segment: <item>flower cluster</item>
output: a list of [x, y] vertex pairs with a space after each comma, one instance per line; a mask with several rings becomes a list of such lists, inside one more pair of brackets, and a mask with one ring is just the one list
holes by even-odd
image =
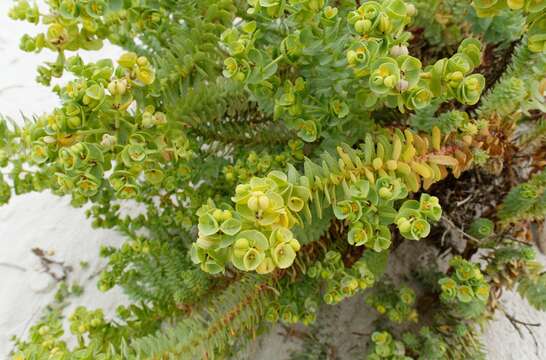
[[308, 269], [307, 276], [313, 279], [318, 278], [323, 279], [326, 283], [325, 291], [323, 297], [324, 302], [328, 304], [335, 304], [340, 302], [344, 299], [372, 286], [376, 280], [373, 272], [371, 272], [365, 260], [361, 259], [354, 263], [350, 268], [346, 268], [341, 259], [341, 253], [334, 251], [328, 251], [325, 255], [324, 259], [315, 263]]
[[281, 172], [274, 171], [264, 178], [253, 177], [249, 183], [237, 186], [235, 195], [232, 199], [235, 204], [235, 210], [228, 205], [218, 209], [213, 202], [198, 211], [199, 221], [199, 237], [192, 248], [192, 259], [206, 271], [213, 273], [222, 272], [228, 259], [238, 269], [246, 271], [255, 271], [262, 274], [271, 272], [277, 268], [283, 269], [291, 266], [301, 245], [290, 230], [295, 224], [301, 222], [298, 214], [309, 200], [311, 194], [303, 179], [293, 179]]
[[394, 339], [390, 333], [386, 331], [376, 331], [371, 335], [372, 345], [371, 349], [367, 357], [368, 360], [378, 360], [382, 359], [397, 360], [411, 360], [412, 358], [406, 355], [406, 348], [403, 342]]
[[397, 218], [395, 221], [398, 228], [402, 236], [407, 239], [414, 240], [419, 240], [428, 236], [430, 232], [430, 225], [428, 221], [437, 221], [440, 219], [442, 212], [438, 198], [424, 193], [420, 196], [420, 201], [412, 200], [408, 200], [403, 203], [399, 210]]
[[288, 149], [274, 155], [269, 152], [265, 152], [258, 153], [254, 151], [249, 152], [246, 159], [237, 159], [233, 165], [226, 165], [222, 170], [226, 180], [231, 184], [236, 183], [248, 182], [252, 177], [263, 176], [273, 169], [286, 167], [288, 163], [304, 159], [303, 146], [302, 140], [290, 140], [288, 143]]
[[402, 333], [398, 341], [391, 332], [385, 330], [381, 331], [375, 331], [372, 335], [372, 342], [368, 353], [366, 359], [379, 360], [383, 359], [400, 360], [408, 360], [418, 358], [437, 360], [449, 358], [450, 354], [455, 354], [464, 358], [479, 358], [482, 354], [482, 345], [477, 342], [475, 337], [477, 333], [474, 329], [465, 322], [452, 319], [446, 324], [445, 319], [440, 316], [433, 320], [431, 326], [423, 326], [419, 328], [414, 327], [410, 330]]
[[[248, 183], [238, 184], [233, 200], [235, 208], [228, 205], [218, 208], [214, 204], [203, 206], [199, 213], [199, 239], [193, 247], [194, 261], [202, 265], [202, 269], [214, 268], [213, 272], [223, 271], [226, 262], [236, 260], [236, 268], [255, 270], [262, 273], [290, 265], [299, 246], [294, 246], [292, 252], [286, 247], [287, 261], [275, 260], [274, 248], [280, 244], [271, 237], [275, 229], [282, 228], [281, 243], [292, 240], [294, 227], [304, 225], [300, 213], [304, 215], [306, 223], [311, 223], [314, 215], [321, 219], [327, 205], [332, 208], [334, 216], [349, 225], [348, 242], [355, 246], [365, 246], [380, 253], [391, 245], [391, 232], [388, 226], [395, 223], [405, 238], [417, 240], [427, 236], [431, 228], [427, 220], [438, 221], [442, 213], [436, 197], [423, 194], [420, 201], [408, 200], [399, 207], [398, 203], [414, 192], [446, 177], [450, 167], [456, 176], [471, 163], [469, 144], [474, 137], [468, 133], [443, 135], [439, 129], [434, 127], [430, 136], [422, 136], [409, 130], [396, 130], [379, 134], [374, 141], [371, 135], [366, 136], [359, 149], [354, 149], [346, 145], [337, 146], [337, 159], [327, 152], [321, 155], [322, 164], [318, 165], [307, 158], [304, 162], [304, 175], [300, 174], [293, 166], [289, 166], [287, 172], [273, 171], [263, 178], [253, 177]], [[229, 210], [232, 217], [242, 224], [232, 234], [221, 231], [221, 218], [215, 217], [214, 213], [219, 214]], [[240, 231], [255, 230], [251, 233], [245, 232], [245, 236], [251, 236], [253, 240], [245, 238], [236, 244]], [[246, 254], [255, 261], [242, 264], [240, 257]], [[457, 145], [447, 150], [443, 146], [451, 141], [456, 141]], [[234, 252], [235, 246], [240, 246], [242, 250]]]
[[[64, 333], [62, 321], [57, 317], [49, 316], [46, 320], [30, 328], [30, 332], [35, 343], [34, 347], [36, 352], [40, 351], [50, 356], [61, 354], [66, 351], [66, 343], [60, 339]], [[25, 358], [19, 354], [13, 357], [17, 360], [22, 360]]]
[[69, 318], [70, 322], [70, 329], [72, 333], [82, 335], [86, 333], [90, 332], [104, 325], [105, 323], [104, 315], [102, 309], [98, 309], [93, 311], [90, 311], [83, 307], [78, 307], [74, 312]]
[[[398, 107], [402, 112], [406, 108], [412, 110], [418, 110], [428, 105], [434, 97], [443, 97], [447, 99], [455, 99], [464, 104], [476, 104], [485, 84], [483, 76], [479, 74], [469, 75], [480, 63], [481, 53], [481, 46], [478, 40], [467, 39], [461, 43], [457, 53], [448, 59], [442, 59], [423, 69], [421, 63], [418, 59], [408, 55], [407, 47], [398, 45], [393, 46], [388, 54], [378, 54], [381, 45], [372, 41], [367, 41], [347, 53], [347, 60], [357, 76], [369, 79], [369, 92], [366, 98], [366, 106], [373, 107], [379, 101], [390, 107]], [[374, 61], [370, 60], [371, 53], [379, 57]]]
[[416, 297], [415, 293], [411, 288], [404, 286], [398, 288], [382, 283], [379, 287], [375, 289], [371, 294], [366, 297], [366, 303], [376, 309], [381, 314], [387, 316], [390, 321], [397, 323], [401, 323], [407, 321], [417, 322], [418, 318], [417, 312], [414, 308]]
[[350, 229], [348, 235], [348, 243], [355, 246], [365, 246], [379, 252], [388, 248], [391, 243], [391, 233], [388, 225], [391, 224], [396, 212], [393, 206], [394, 201], [400, 199], [407, 197], [408, 193], [406, 186], [400, 179], [389, 177], [381, 177], [373, 184], [366, 180], [362, 180], [354, 184], [349, 190], [350, 198], [338, 202], [333, 208], [335, 216], [340, 220], [346, 220], [350, 225]]
[[[285, 324], [290, 325], [300, 322], [307, 326], [315, 322], [319, 305], [312, 296], [308, 296], [302, 302], [295, 299], [290, 299], [291, 301], [284, 301], [281, 303], [274, 303], [267, 308], [266, 315], [266, 320], [270, 322], [275, 322], [280, 321]], [[288, 297], [284, 294], [283, 294], [283, 299]]]
[[[41, 323], [31, 328], [32, 337], [36, 343], [34, 351], [41, 352], [52, 358], [64, 358], [67, 354], [67, 344], [62, 338], [64, 331], [62, 324], [57, 314], [53, 312]], [[81, 306], [76, 308], [69, 318], [70, 324], [70, 333], [75, 334], [82, 344], [84, 336], [93, 337], [102, 332], [108, 325], [105, 321], [102, 309], [90, 311]], [[20, 357], [14, 355], [14, 359], [22, 359], [27, 358], [20, 355]], [[24, 347], [25, 344], [19, 344]]]
[[441, 288], [441, 297], [442, 301], [449, 304], [456, 303], [463, 305], [475, 303], [485, 304], [489, 296], [489, 286], [483, 275], [477, 265], [465, 260], [460, 257], [456, 256], [450, 262], [453, 272], [450, 277], [445, 277], [439, 280], [439, 284]]
[[110, 256], [110, 264], [108, 271], [101, 272], [98, 284], [99, 290], [104, 292], [111, 289], [115, 284], [120, 282], [120, 279], [125, 275], [123, 271], [127, 265], [126, 263], [131, 259], [135, 262], [135, 257], [145, 257], [149, 255], [150, 251], [150, 243], [143, 239], [136, 239], [124, 243], [117, 252], [108, 247], [101, 247], [100, 255], [103, 257]]
[[383, 36], [388, 36], [395, 37], [403, 31], [405, 26], [410, 22], [411, 18], [416, 12], [415, 6], [399, 0], [378, 1], [369, 1], [361, 5], [357, 10], [353, 11], [348, 14], [348, 21], [354, 28], [356, 32], [367, 37], [375, 38]]
[[[415, 6], [400, 0], [384, 0], [380, 1], [367, 1], [354, 11], [344, 11], [317, 1], [307, 1], [285, 4], [279, 1], [252, 2], [251, 13], [285, 18], [287, 26], [294, 27], [294, 32], [278, 28], [280, 37], [264, 37], [262, 33], [271, 27], [271, 22], [257, 15], [253, 21], [242, 21], [224, 32], [221, 39], [229, 55], [224, 61], [224, 76], [244, 85], [246, 90], [255, 98], [263, 109], [272, 109], [275, 117], [280, 118], [306, 142], [314, 142], [327, 135], [332, 125], [362, 124], [362, 116], [353, 116], [357, 109], [375, 110], [383, 106], [396, 107], [402, 111], [419, 109], [429, 104], [433, 98], [454, 99], [464, 104], [475, 104], [478, 100], [485, 83], [483, 75], [470, 73], [481, 63], [481, 43], [469, 38], [461, 43], [456, 54], [424, 68], [420, 60], [408, 54], [408, 41], [411, 36], [405, 29], [416, 13]], [[351, 31], [332, 45], [329, 34], [337, 32], [341, 28], [347, 28]], [[323, 69], [319, 79], [314, 80], [311, 74], [318, 68]], [[356, 98], [347, 100], [346, 94], [356, 92]], [[272, 92], [272, 84], [278, 84], [278, 91]], [[303, 31], [298, 28], [317, 29]], [[280, 40], [280, 53], [276, 48]], [[325, 47], [330, 50], [321, 53]]]
[[[30, 156], [32, 163], [44, 168], [55, 180], [54, 189], [63, 194], [70, 193], [83, 199], [94, 197], [102, 190], [112, 189], [120, 199], [137, 197], [139, 185], [143, 183], [153, 186], [172, 187], [174, 178], [165, 173], [167, 166], [178, 163], [176, 173], [181, 175], [185, 163], [193, 157], [184, 133], [176, 130], [169, 140], [160, 135], [168, 126], [167, 116], [152, 105], [143, 106], [134, 99], [142, 97], [143, 91], [155, 81], [155, 71], [148, 59], [130, 52], [121, 55], [116, 68], [110, 60], [102, 60], [95, 63], [86, 64], [77, 56], [67, 59], [66, 67], [77, 77], [65, 86], [55, 88], [62, 100], [62, 107], [37, 119], [25, 132], [23, 138], [32, 148]], [[136, 104], [136, 112], [129, 109]]]
[[[63, 324], [62, 308], [66, 306], [65, 299], [59, 299], [56, 294], [56, 301], [38, 323], [30, 328], [29, 342], [16, 340], [17, 349], [12, 354], [13, 360], [21, 360], [37, 356], [41, 358], [62, 359], [74, 356], [85, 356], [103, 351], [130, 335], [142, 334], [143, 329], [149, 328], [156, 329], [146, 316], [151, 314], [148, 308], [135, 305], [125, 306], [121, 305], [116, 308], [117, 319], [115, 323], [108, 321], [104, 316], [103, 309], [89, 310], [81, 306], [77, 307], [68, 318], [68, 328], [77, 340], [77, 344], [73, 346], [67, 338]], [[108, 355], [112, 358], [121, 360], [121, 357]], [[105, 337], [109, 339], [109, 343], [104, 342]]]
[[[9, 13], [10, 17], [17, 20], [25, 20], [37, 25], [41, 20], [48, 27], [46, 31], [35, 36], [25, 35], [21, 38], [20, 49], [29, 52], [39, 52], [45, 48], [58, 53], [57, 61], [38, 66], [38, 82], [48, 86], [53, 78], [60, 78], [68, 65], [65, 51], [90, 50], [101, 50], [105, 39], [115, 43], [119, 43], [126, 40], [125, 38], [134, 28], [153, 28], [158, 26], [163, 19], [157, 10], [145, 12], [143, 7], [140, 8], [131, 4], [118, 1], [111, 2], [103, 0], [62, 0], [50, 2], [50, 14], [41, 14], [36, 4], [32, 5], [26, 0], [18, 0]], [[149, 73], [143, 77], [150, 77]], [[135, 21], [125, 21], [130, 19]]]
[[[102, 60], [96, 63], [86, 64], [77, 56], [67, 60], [67, 68], [78, 77], [57, 90], [63, 101], [63, 106], [52, 113], [39, 118], [27, 132], [24, 138], [32, 147], [31, 158], [33, 163], [49, 169], [55, 177], [58, 191], [62, 193], [74, 193], [84, 198], [94, 197], [102, 188], [113, 188], [119, 198], [131, 198], [137, 195], [137, 179], [142, 174], [145, 181], [153, 185], [159, 185], [165, 177], [157, 161], [158, 156], [181, 156], [187, 158], [188, 154], [184, 147], [184, 138], [172, 139], [172, 148], [165, 142], [154, 139], [152, 127], [156, 129], [165, 126], [167, 122], [165, 114], [155, 110], [153, 106], [143, 108], [134, 115], [127, 110], [146, 85], [150, 85], [154, 80], [155, 72], [148, 60], [131, 52], [122, 54], [118, 61], [119, 65], [116, 69], [110, 60]], [[109, 170], [114, 170], [109, 177], [105, 173]], [[104, 181], [105, 177], [109, 179], [109, 184]], [[181, 149], [176, 149], [177, 144]]]

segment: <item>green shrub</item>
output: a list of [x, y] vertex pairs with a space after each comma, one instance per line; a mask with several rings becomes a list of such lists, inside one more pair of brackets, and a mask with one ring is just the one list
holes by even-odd
[[[29, 339], [17, 339], [14, 359], [229, 358], [274, 322], [313, 324], [323, 304], [335, 304], [358, 295], [396, 324], [421, 319], [418, 303], [424, 298], [435, 300], [429, 310], [435, 314], [419, 332], [400, 334], [385, 322], [372, 336], [369, 359], [463, 359], [484, 357], [474, 324], [487, 320], [496, 309], [498, 289], [518, 283], [518, 291], [536, 307], [544, 309], [545, 282], [536, 262], [527, 261], [529, 250], [506, 225], [542, 221], [545, 213], [544, 159], [536, 142], [544, 141], [544, 123], [536, 120], [545, 109], [546, 23], [544, 0], [453, 1], [387, 0], [370, 1], [284, 0], [51, 0], [43, 10], [25, 0], [15, 0], [10, 17], [45, 26], [45, 32], [21, 37], [20, 48], [27, 52], [50, 51], [58, 57], [38, 67], [37, 82], [53, 89], [62, 104], [44, 116], [29, 118], [21, 128], [1, 118], [0, 122], [0, 203], [7, 203], [13, 194], [47, 190], [71, 197], [73, 206], [87, 206], [93, 226], [117, 229], [128, 238], [122, 246], [101, 249], [108, 262], [97, 285], [103, 292], [119, 284], [135, 302], [119, 309], [116, 319], [105, 319], [101, 311], [79, 308], [67, 319], [78, 344], [71, 346], [63, 336], [62, 311], [50, 311], [31, 330]], [[532, 155], [531, 180], [515, 186], [488, 219], [462, 217], [459, 232], [468, 239], [465, 251], [452, 258], [444, 272], [434, 269], [413, 281], [427, 285], [424, 293], [405, 286], [398, 289], [384, 277], [388, 256], [403, 240], [422, 241], [443, 248], [442, 198], [466, 171], [501, 173], [503, 166], [515, 168], [514, 151], [525, 148]], [[83, 61], [78, 50], [100, 50], [106, 41], [125, 50], [118, 60]], [[121, 211], [129, 199], [141, 206], [141, 214], [130, 217]], [[472, 263], [471, 256], [482, 247], [492, 250], [483, 264]], [[521, 124], [532, 130], [524, 142], [512, 135]]]

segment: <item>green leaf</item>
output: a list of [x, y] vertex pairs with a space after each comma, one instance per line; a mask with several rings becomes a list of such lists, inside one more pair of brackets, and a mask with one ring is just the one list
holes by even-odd
[[218, 232], [219, 228], [220, 230], [218, 223], [214, 217], [210, 214], [205, 214], [201, 216], [200, 215], [199, 220], [198, 229], [200, 234], [207, 236], [213, 235]]
[[537, 309], [542, 311], [546, 311], [546, 273], [542, 273], [536, 280], [528, 277], [521, 279], [517, 290], [520, 295], [526, 299], [531, 305]]
[[389, 251], [378, 252], [367, 250], [363, 253], [362, 260], [367, 264], [368, 268], [373, 274], [376, 280], [377, 279], [381, 278], [385, 272], [387, 268], [388, 263]]
[[464, 285], [463, 286], [459, 286], [457, 289], [457, 299], [462, 302], [465, 303], [469, 303], [473, 300], [474, 296], [474, 293], [471, 287]]
[[231, 218], [221, 223], [223, 224], [220, 225], [220, 229], [224, 234], [232, 236], [238, 233], [241, 229], [241, 221], [237, 219], [233, 218]]
[[284, 269], [290, 267], [293, 263], [296, 256], [296, 253], [290, 244], [286, 243], [282, 244], [279, 244], [274, 250], [272, 254], [273, 255], [273, 259], [275, 263], [280, 269]]
[[484, 218], [478, 218], [473, 221], [469, 227], [468, 233], [478, 239], [482, 239], [487, 237], [491, 235], [494, 231], [494, 224], [491, 220]]
[[239, 233], [237, 237], [239, 239], [247, 239], [250, 243], [250, 247], [254, 247], [260, 251], [265, 251], [269, 246], [268, 240], [264, 234], [259, 231], [255, 230], [244, 230]]
[[296, 127], [298, 130], [297, 134], [299, 138], [300, 138], [306, 142], [314, 142], [316, 139], [318, 134], [317, 129], [315, 122], [311, 120], [307, 120], [299, 119], [297, 123], [296, 122]]
[[265, 254], [260, 252], [254, 248], [250, 248], [246, 253], [243, 258], [243, 264], [246, 271], [252, 271], [256, 269], [261, 263], [265, 258]]

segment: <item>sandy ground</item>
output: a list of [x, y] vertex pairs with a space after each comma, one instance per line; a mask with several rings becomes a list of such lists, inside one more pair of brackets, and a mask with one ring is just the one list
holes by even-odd
[[[105, 263], [98, 258], [98, 251], [101, 244], [119, 244], [123, 239], [114, 231], [92, 229], [83, 209], [75, 209], [70, 206], [68, 198], [60, 198], [45, 192], [14, 197], [8, 206], [0, 207], [0, 325], [0, 359], [6, 358], [12, 346], [9, 338], [13, 335], [23, 335], [32, 323], [38, 319], [44, 307], [52, 301], [57, 286], [52, 277], [44, 273], [38, 257], [31, 252], [32, 247], [55, 253], [50, 258], [63, 262], [74, 269], [69, 276], [69, 281], [78, 283], [85, 288], [83, 296], [74, 299], [68, 311], [81, 304], [94, 308], [103, 306], [108, 314], [112, 314], [117, 305], [127, 301], [118, 288], [103, 295], [96, 289], [96, 273]], [[54, 60], [54, 54], [47, 52], [40, 54], [26, 54], [18, 49], [19, 37], [25, 33], [36, 34], [35, 27], [26, 23], [13, 21], [6, 16], [12, 1], [0, 0], [0, 114], [11, 117], [22, 125], [21, 112], [27, 115], [40, 114], [49, 111], [59, 103], [56, 97], [49, 89], [35, 83], [36, 67], [43, 60]], [[109, 47], [102, 56], [117, 57], [119, 50]], [[83, 269], [80, 265], [81, 260], [89, 263], [88, 269]], [[96, 54], [84, 54], [87, 59], [97, 58]]]
[[[533, 337], [524, 327], [520, 328], [521, 337], [508, 320], [500, 313], [488, 324], [483, 338], [488, 360], [546, 360], [546, 313], [537, 311], [531, 307], [515, 293], [508, 292], [503, 296], [502, 303], [506, 312], [520, 321], [532, 323], [542, 323], [541, 327], [530, 327]], [[313, 335], [327, 342], [339, 360], [364, 359], [370, 334], [375, 330], [374, 322], [377, 318], [377, 312], [366, 304], [363, 296], [357, 295], [344, 301], [336, 306], [323, 306], [318, 318]], [[252, 359], [264, 359], [289, 360], [291, 352], [301, 349], [301, 340], [293, 336], [286, 336], [286, 330], [282, 326], [278, 326], [267, 335], [262, 337], [250, 350], [251, 356], [245, 357]], [[424, 243], [407, 242], [401, 245], [389, 258], [389, 265], [387, 274], [396, 284], [407, 283], [404, 275], [409, 273], [417, 258], [420, 263], [425, 263], [433, 255]], [[540, 255], [539, 260], [546, 265], [546, 256]], [[303, 327], [298, 330], [309, 331]]]
[[[70, 278], [84, 287], [85, 291], [81, 297], [74, 299], [68, 311], [78, 305], [105, 308], [107, 314], [111, 314], [116, 306], [127, 301], [118, 288], [104, 294], [97, 291], [95, 274], [104, 265], [97, 255], [100, 244], [119, 244], [122, 240], [117, 232], [92, 229], [83, 209], [74, 209], [69, 206], [67, 198], [58, 198], [46, 192], [15, 197], [7, 206], [0, 207], [0, 315], [0, 358], [6, 358], [11, 346], [9, 339], [11, 335], [23, 335], [54, 296], [56, 285], [50, 276], [44, 273], [38, 259], [30, 250], [36, 247], [54, 253], [53, 258], [73, 267]], [[1, 0], [0, 5], [0, 112], [22, 123], [21, 111], [27, 115], [38, 114], [51, 110], [57, 103], [57, 99], [49, 90], [34, 82], [36, 65], [45, 60], [52, 60], [54, 55], [47, 52], [37, 55], [23, 53], [18, 49], [19, 37], [25, 33], [35, 34], [34, 27], [25, 23], [12, 21], [6, 14], [11, 2], [7, 0]], [[491, 360], [546, 360], [546, 314], [535, 311], [516, 295], [508, 293], [505, 297], [506, 310], [522, 321], [541, 322], [545, 325], [532, 329], [539, 345], [537, 349], [532, 337], [523, 329], [521, 338], [507, 320], [500, 316], [487, 329], [484, 340]], [[356, 358], [347, 350], [363, 342], [365, 338], [349, 336], [352, 332], [368, 331], [372, 319], [360, 296], [330, 309], [321, 316], [325, 325], [325, 334], [334, 338], [341, 351], [337, 354], [349, 359]], [[298, 342], [292, 340], [287, 344], [286, 339], [278, 334], [280, 327], [261, 340], [255, 359], [286, 359], [289, 349], [298, 348]], [[120, 51], [108, 47], [100, 55], [115, 58]], [[79, 264], [83, 261], [89, 262], [89, 267], [83, 270]], [[96, 54], [84, 54], [87, 59], [96, 58]]]

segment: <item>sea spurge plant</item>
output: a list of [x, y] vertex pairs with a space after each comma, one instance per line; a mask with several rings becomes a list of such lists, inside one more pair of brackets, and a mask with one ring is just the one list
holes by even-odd
[[521, 10], [532, 13], [536, 13], [541, 11], [542, 9], [546, 8], [546, 3], [541, 0], [500, 0], [496, 1], [482, 0], [478, 0], [473, 2], [473, 6], [475, 7], [479, 16], [493, 16], [500, 11], [506, 8], [513, 10]]
[[402, 236], [403, 236], [407, 239], [416, 240], [427, 237], [430, 231], [430, 225], [428, 221], [437, 221], [440, 219], [442, 212], [438, 199], [423, 192], [419, 202], [415, 200], [408, 200], [403, 203], [398, 213], [397, 219], [395, 221]]
[[[22, 125], [0, 116], [0, 204], [15, 194], [48, 190], [58, 195], [69, 195], [74, 206], [84, 206], [93, 226], [118, 230], [129, 238], [123, 243], [100, 250], [107, 264], [97, 279], [101, 292], [120, 285], [135, 303], [110, 320], [96, 312], [79, 308], [73, 319], [77, 346], [60, 339], [61, 313], [50, 313], [40, 323], [55, 331], [33, 329], [29, 341], [18, 340], [16, 354], [25, 358], [231, 358], [246, 340], [266, 329], [264, 321], [313, 324], [323, 304], [336, 304], [351, 296], [367, 296], [371, 305], [392, 320], [387, 334], [382, 320], [371, 345], [372, 358], [483, 359], [475, 325], [492, 317], [504, 288], [516, 288], [532, 305], [544, 310], [544, 275], [526, 250], [514, 247], [528, 241], [545, 216], [544, 176], [541, 141], [544, 130], [544, 0], [477, 0], [473, 2], [408, 0], [344, 1], [312, 0], [179, 0], [106, 1], [100, 0], [55, 0], [42, 7], [26, 0], [15, 0], [10, 17], [42, 26], [39, 32], [21, 36], [21, 50], [53, 56], [37, 69], [37, 82], [50, 87], [59, 97], [59, 107], [25, 119]], [[400, 253], [417, 246], [457, 255], [447, 267], [426, 264], [417, 256], [402, 290], [389, 286], [385, 292], [362, 290], [392, 284], [381, 277]], [[432, 312], [430, 324], [394, 340], [399, 322], [419, 319], [422, 307]], [[79, 50], [99, 50], [106, 42], [122, 48], [120, 58], [85, 61]], [[483, 254], [479, 268], [472, 261], [472, 254]]]
[[290, 163], [300, 161], [304, 158], [303, 147], [303, 142], [298, 139], [293, 139], [288, 142], [288, 149], [276, 154], [271, 154], [265, 151], [258, 153], [254, 151], [249, 152], [248, 156], [242, 159], [238, 159], [233, 165], [227, 165], [222, 169], [227, 182], [233, 185], [240, 183], [248, 182], [253, 177], [257, 177], [267, 175], [273, 169], [284, 168]]
[[452, 276], [442, 278], [438, 282], [441, 288], [441, 298], [443, 302], [456, 306], [456, 310], [459, 315], [465, 318], [473, 317], [480, 313], [485, 305], [489, 297], [490, 288], [478, 266], [470, 262], [459, 257], [454, 257], [450, 262], [453, 272]]
[[[288, 172], [273, 171], [264, 178], [252, 178], [249, 183], [237, 185], [233, 199], [238, 216], [247, 221], [249, 228], [266, 231], [265, 237], [276, 227], [281, 227], [289, 230], [313, 220], [313, 211], [321, 219], [325, 206], [330, 205], [336, 218], [352, 225], [347, 240], [352, 244], [365, 245], [378, 251], [386, 250], [391, 244], [391, 232], [388, 225], [396, 223], [404, 237], [417, 240], [427, 236], [431, 228], [427, 220], [438, 221], [442, 213], [437, 198], [424, 194], [420, 201], [410, 200], [396, 207], [396, 202], [419, 190], [422, 186], [426, 188], [447, 176], [449, 167], [457, 175], [470, 164], [469, 146], [472, 142], [472, 135], [466, 133], [443, 135], [436, 127], [430, 136], [423, 136], [408, 130], [403, 132], [399, 130], [379, 134], [376, 141], [369, 135], [359, 149], [353, 149], [345, 145], [337, 148], [337, 160], [329, 153], [321, 154], [322, 166], [308, 159], [304, 163], [304, 175], [290, 165]], [[205, 226], [204, 218], [200, 219], [200, 228]], [[454, 147], [446, 144], [457, 143]]]
[[546, 50], [545, 45], [544, 34], [546, 30], [546, 23], [544, 13], [544, 9], [546, 9], [546, 1], [542, 0], [500, 0], [496, 1], [481, 0], [473, 2], [473, 5], [476, 10], [478, 16], [483, 17], [491, 17], [497, 15], [501, 10], [508, 9], [515, 11], [522, 11], [528, 14], [526, 23], [527, 22], [529, 38], [528, 46], [531, 51], [536, 52], [543, 52]]
[[416, 297], [415, 292], [410, 288], [406, 286], [402, 286], [398, 289], [391, 284], [386, 284], [384, 285], [378, 285], [371, 294], [366, 297], [366, 303], [382, 315], [384, 315], [391, 321], [395, 323], [401, 323], [406, 321], [417, 322], [418, 318], [417, 312], [414, 308]]
[[[481, 46], [478, 40], [464, 41], [451, 59], [443, 59], [436, 64], [423, 68], [421, 61], [409, 55], [407, 47], [410, 33], [404, 30], [416, 12], [414, 6], [403, 1], [368, 1], [353, 11], [339, 10], [319, 1], [311, 7], [309, 2], [294, 2], [289, 4], [253, 2], [252, 14], [258, 16], [250, 21], [244, 21], [225, 31], [221, 38], [230, 56], [224, 59], [224, 77], [240, 82], [263, 109], [273, 109], [275, 118], [281, 118], [305, 142], [314, 142], [327, 134], [331, 123], [345, 124], [355, 121], [350, 110], [358, 105], [373, 110], [382, 106], [397, 107], [402, 111], [423, 108], [435, 97], [457, 100], [465, 104], [475, 104], [484, 86], [483, 77], [479, 74], [469, 75], [480, 64]], [[275, 38], [261, 36], [270, 24], [257, 14], [275, 18], [283, 18], [293, 30], [280, 37], [280, 53], [273, 50], [278, 45]], [[320, 64], [332, 69], [327, 78], [323, 75], [311, 82], [308, 75], [316, 66], [320, 48], [332, 48], [326, 53], [320, 53]], [[337, 40], [335, 46], [329, 42], [330, 34], [348, 27], [351, 31]], [[326, 86], [330, 83], [340, 83], [332, 99]], [[357, 89], [354, 99], [340, 100], [353, 89]], [[279, 84], [278, 90], [273, 93], [269, 84]], [[288, 69], [296, 75], [288, 77], [284, 74]], [[310, 102], [310, 96], [316, 99]]]
[[370, 287], [375, 283], [376, 278], [365, 258], [361, 258], [348, 269], [342, 261], [340, 252], [330, 251], [325, 254], [323, 260], [315, 262], [308, 270], [307, 276], [313, 279], [319, 279], [325, 283], [325, 289], [321, 299], [327, 304], [336, 304], [346, 298], [354, 295], [358, 292]]
[[372, 360], [387, 359], [406, 360], [413, 359], [406, 355], [406, 348], [403, 342], [394, 339], [390, 333], [386, 331], [377, 331], [372, 334], [371, 338], [372, 342], [372, 347], [369, 353], [366, 358]]
[[[133, 114], [127, 110], [145, 87], [153, 82], [155, 72], [148, 60], [133, 53], [124, 53], [118, 61], [119, 66], [115, 68], [111, 61], [103, 60], [93, 64], [83, 64], [79, 57], [69, 58], [66, 67], [78, 77], [57, 90], [63, 101], [62, 107], [40, 118], [28, 129], [23, 138], [24, 142], [32, 145], [31, 162], [47, 169], [56, 180], [59, 192], [90, 198], [109, 188], [108, 182], [121, 199], [136, 197], [139, 183], [147, 183], [158, 187], [166, 177], [161, 165], [157, 162], [158, 158], [171, 158], [182, 161], [190, 159], [192, 155], [183, 133], [168, 141], [154, 137], [153, 133], [166, 126], [168, 120], [163, 112], [155, 111], [154, 106], [144, 106]], [[108, 126], [107, 114], [117, 115], [113, 126]], [[105, 171], [114, 170], [109, 177], [105, 176]]]
[[487, 238], [489, 236], [494, 232], [494, 223], [490, 220], [486, 218], [476, 218], [470, 225], [468, 232], [471, 235], [479, 239]]
[[520, 184], [511, 189], [504, 199], [499, 212], [499, 216], [501, 221], [506, 224], [516, 221], [523, 218], [543, 218], [546, 214], [546, 187], [546, 169], [533, 175], [528, 182]]
[[192, 251], [192, 258], [196, 263], [200, 263], [203, 269], [208, 269], [209, 264], [214, 263], [214, 273], [223, 270], [227, 260], [231, 260], [235, 267], [241, 270], [251, 271], [255, 270], [259, 273], [269, 273], [278, 268], [283, 269], [291, 266], [300, 247], [300, 243], [294, 237], [290, 229], [296, 224], [302, 222], [298, 214], [306, 204], [311, 195], [308, 187], [298, 184], [290, 183], [287, 176], [281, 172], [272, 172], [265, 178], [252, 178], [248, 184], [237, 185], [235, 196], [231, 199], [235, 204], [235, 210], [223, 209], [216, 208], [213, 203], [202, 208], [199, 212], [199, 239], [194, 245]]
[[318, 310], [318, 304], [312, 295], [303, 299], [297, 297], [299, 294], [291, 289], [287, 289], [281, 300], [269, 306], [266, 313], [266, 320], [272, 323], [275, 323], [279, 321], [287, 325], [295, 324], [300, 322], [306, 325], [309, 325], [315, 322]]
[[266, 314], [267, 320], [271, 322], [279, 321], [288, 324], [294, 324], [298, 322], [308, 325], [315, 322], [320, 304], [335, 304], [372, 286], [385, 270], [386, 262], [386, 253], [379, 254], [372, 252], [366, 252], [356, 261], [349, 265], [343, 263], [340, 252], [334, 251], [328, 251], [308, 267], [304, 276], [292, 280], [286, 279], [281, 280], [283, 291], [275, 301], [269, 305]]

